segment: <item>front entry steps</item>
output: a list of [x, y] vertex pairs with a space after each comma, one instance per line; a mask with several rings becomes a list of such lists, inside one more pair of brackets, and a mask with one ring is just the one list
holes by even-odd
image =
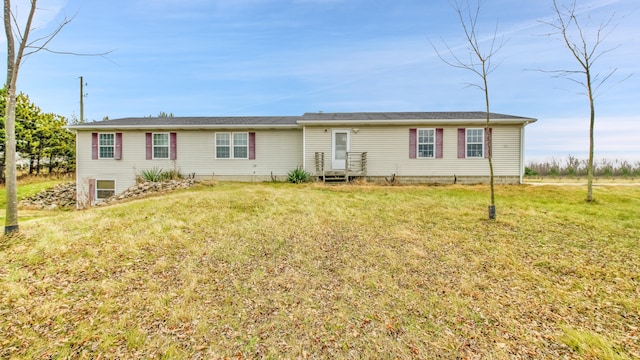
[[325, 171], [322, 177], [323, 182], [347, 182], [348, 178], [345, 171]]
[[324, 182], [348, 182], [359, 177], [366, 177], [367, 171], [367, 152], [347, 152], [345, 157], [344, 170], [325, 170], [325, 157], [323, 152], [315, 152], [315, 161], [316, 177]]

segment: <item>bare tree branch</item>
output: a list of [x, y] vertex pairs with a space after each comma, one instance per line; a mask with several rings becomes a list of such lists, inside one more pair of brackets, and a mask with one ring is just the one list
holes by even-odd
[[[51, 41], [61, 32], [64, 27], [72, 21], [75, 17], [75, 15], [70, 18], [64, 18], [62, 22], [58, 25], [54, 31], [49, 34], [36, 39], [32, 41], [27, 44], [27, 48], [33, 49], [35, 50], [30, 51], [27, 55], [35, 53], [41, 50], [46, 48]], [[41, 42], [43, 43], [39, 45], [35, 45]]]
[[[594, 64], [600, 60], [605, 55], [619, 48], [620, 45], [602, 49], [606, 40], [616, 27], [613, 23], [615, 17], [615, 13], [601, 21], [597, 27], [592, 37], [588, 36], [587, 29], [581, 22], [578, 16], [576, 0], [571, 1], [568, 6], [559, 4], [557, 0], [553, 0], [554, 13], [554, 21], [541, 21], [555, 30], [547, 36], [561, 35], [562, 42], [579, 65], [579, 70], [562, 70], [542, 71], [554, 74], [554, 77], [562, 77], [583, 87], [588, 98], [590, 111], [589, 156], [587, 167], [588, 178], [587, 183], [587, 202], [594, 201], [593, 194], [593, 169], [594, 147], [595, 100], [599, 95], [599, 89], [617, 73], [617, 67], [603, 74], [594, 71]], [[630, 75], [621, 81], [625, 81]]]
[[[478, 25], [478, 21], [482, 6], [482, 0], [478, 1], [475, 8], [472, 11], [468, 1], [464, 3], [458, 0], [452, 0], [450, 3], [456, 14], [463, 30], [465, 41], [468, 46], [468, 52], [469, 60], [463, 61], [450, 46], [445, 41], [441, 39], [447, 50], [449, 59], [442, 54], [434, 44], [430, 41], [432, 47], [441, 61], [452, 67], [467, 70], [472, 72], [482, 80], [484, 76], [493, 73], [499, 66], [503, 62], [495, 63], [493, 61], [494, 55], [500, 51], [506, 43], [503, 38], [498, 36], [498, 24], [497, 21], [492, 36], [487, 39], [491, 41], [487, 51], [483, 53], [481, 45], [483, 41], [479, 36]], [[483, 91], [485, 90], [484, 86], [479, 84], [474, 84], [474, 86]]]
[[[86, 53], [55, 50], [49, 48], [50, 43], [59, 35], [64, 28], [76, 18], [77, 13], [70, 17], [71, 18], [65, 16], [52, 32], [32, 40], [25, 44], [25, 51], [22, 57], [25, 58], [38, 52], [45, 51], [54, 54], [62, 55], [85, 56], [92, 56], [101, 57], [115, 64], [115, 63], [105, 56], [114, 52], [114, 50], [98, 53]], [[11, 14], [17, 39], [21, 42], [24, 38], [22, 34], [22, 31], [13, 12]], [[33, 31], [35, 29], [29, 29], [29, 32]]]
[[[59, 51], [53, 50], [46, 48], [40, 48], [40, 50], [59, 55], [69, 55], [85, 57], [90, 56], [105, 57], [105, 56], [114, 52], [114, 50], [109, 51], [101, 53], [81, 53], [65, 51]], [[108, 57], [107, 60], [109, 60]]]
[[[37, 0], [30, 0], [30, 9], [23, 28], [21, 27], [15, 13], [11, 8], [11, 0], [4, 0], [4, 19], [5, 33], [7, 40], [7, 68], [5, 122], [5, 130], [6, 134], [5, 141], [6, 171], [6, 191], [5, 234], [11, 234], [18, 231], [17, 184], [15, 122], [16, 114], [16, 84], [21, 64], [26, 57], [40, 51], [46, 51], [54, 53], [63, 53], [49, 49], [52, 40], [59, 35], [63, 28], [73, 20], [66, 18], [49, 34], [29, 42], [28, 38], [32, 29], [32, 23], [37, 7]], [[89, 56], [89, 54], [68, 53], [68, 54]], [[110, 52], [94, 55], [103, 56]], [[16, 41], [19, 45], [16, 52]]]
[[490, 177], [490, 194], [489, 219], [495, 219], [495, 206], [494, 173], [492, 157], [492, 138], [490, 130], [490, 105], [489, 98], [488, 77], [500, 64], [493, 63], [493, 59], [496, 53], [501, 50], [505, 43], [504, 39], [498, 37], [498, 25], [497, 21], [488, 47], [488, 51], [484, 52], [481, 44], [485, 42], [479, 36], [478, 23], [482, 5], [482, 0], [477, 0], [475, 9], [472, 10], [468, 0], [465, 1], [466, 6], [463, 6], [462, 0], [452, 0], [450, 3], [456, 13], [464, 34], [468, 52], [469, 60], [464, 62], [444, 40], [442, 41], [448, 52], [450, 59], [445, 58], [433, 43], [431, 44], [439, 58], [446, 64], [452, 67], [466, 70], [471, 72], [480, 78], [479, 83], [469, 83], [468, 86], [480, 89], [484, 94], [486, 113], [485, 137], [488, 144], [487, 153]]

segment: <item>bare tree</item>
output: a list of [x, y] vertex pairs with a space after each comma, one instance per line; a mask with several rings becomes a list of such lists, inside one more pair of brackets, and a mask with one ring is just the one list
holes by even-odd
[[[32, 26], [33, 19], [37, 9], [36, 5], [37, 0], [30, 0], [29, 14], [22, 29], [13, 11], [10, 0], [4, 0], [4, 24], [7, 41], [7, 78], [6, 82], [7, 96], [5, 115], [6, 145], [6, 197], [5, 234], [10, 234], [18, 231], [17, 188], [16, 158], [15, 118], [16, 114], [16, 85], [20, 66], [25, 57], [42, 50], [46, 50], [49, 43], [71, 20], [65, 18], [52, 33], [29, 42], [29, 37]], [[16, 41], [18, 46], [16, 53]]]
[[490, 102], [488, 82], [488, 76], [500, 65], [492, 61], [495, 55], [503, 46], [505, 42], [502, 38], [498, 38], [497, 22], [491, 37], [487, 39], [488, 44], [486, 48], [480, 45], [485, 42], [479, 35], [478, 24], [480, 13], [482, 6], [482, 1], [478, 0], [475, 8], [473, 10], [468, 1], [460, 2], [456, 0], [450, 3], [456, 12], [461, 25], [464, 32], [469, 58], [464, 60], [449, 46], [445, 43], [450, 59], [444, 57], [432, 43], [432, 45], [438, 56], [441, 60], [452, 67], [470, 71], [480, 79], [479, 82], [469, 83], [469, 86], [478, 88], [483, 92], [486, 111], [486, 123], [484, 132], [488, 146], [487, 153], [490, 175], [490, 196], [489, 219], [496, 219], [493, 160], [492, 162], [492, 135], [490, 129]]
[[584, 88], [585, 94], [588, 98], [590, 110], [589, 133], [589, 156], [587, 166], [587, 202], [594, 201], [593, 193], [594, 159], [594, 134], [595, 112], [595, 101], [598, 89], [613, 76], [617, 69], [617, 67], [603, 74], [594, 72], [594, 65], [604, 55], [618, 48], [619, 46], [604, 48], [604, 42], [615, 27], [612, 23], [614, 19], [614, 15], [605, 18], [590, 36], [579, 19], [576, 7], [576, 0], [572, 1], [568, 6], [560, 6], [557, 0], [552, 0], [555, 12], [554, 21], [542, 21], [550, 26], [555, 30], [548, 36], [560, 35], [564, 44], [579, 65], [578, 70], [559, 70], [545, 71], [567, 79], [578, 84]]

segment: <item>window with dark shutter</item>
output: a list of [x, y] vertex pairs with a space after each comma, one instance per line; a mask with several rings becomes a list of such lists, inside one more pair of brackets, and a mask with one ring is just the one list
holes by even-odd
[[92, 133], [92, 159], [114, 159], [115, 157], [116, 146], [115, 133]]
[[238, 132], [228, 133], [215, 133], [215, 159], [247, 159], [254, 160], [256, 155], [255, 132]]
[[484, 128], [467, 128], [466, 131], [466, 158], [481, 158], [485, 157], [486, 151], [484, 150], [485, 148], [486, 137], [484, 135]]

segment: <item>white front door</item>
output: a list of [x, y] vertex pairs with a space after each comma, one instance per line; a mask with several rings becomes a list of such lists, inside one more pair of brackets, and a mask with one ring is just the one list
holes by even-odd
[[350, 129], [332, 129], [332, 169], [337, 170], [345, 170], [345, 161], [347, 153], [350, 149]]

